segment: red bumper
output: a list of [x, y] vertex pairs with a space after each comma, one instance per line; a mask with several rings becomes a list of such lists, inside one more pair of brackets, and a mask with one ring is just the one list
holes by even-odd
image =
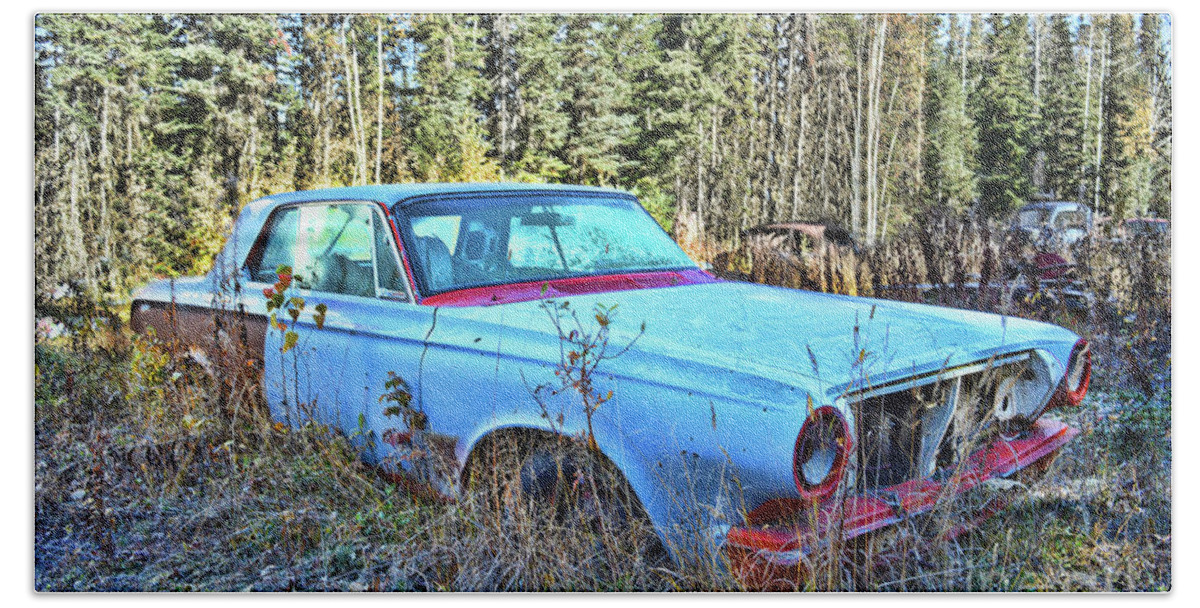
[[[989, 479], [1002, 478], [1033, 465], [1046, 466], [1051, 456], [1080, 432], [1055, 420], [1039, 419], [1026, 435], [1010, 441], [998, 439], [970, 456], [961, 468], [940, 482], [924, 479], [913, 480], [838, 501], [832, 500], [816, 507], [800, 505], [798, 501], [784, 500], [772, 501], [749, 514], [750, 525], [731, 529], [726, 538], [725, 549], [735, 573], [748, 585], [759, 588], [794, 586], [806, 578], [806, 555], [835, 539], [833, 533], [840, 527], [842, 541], [849, 540], [903, 521], [907, 517], [932, 511], [937, 505], [977, 487]], [[955, 535], [995, 513], [997, 505], [990, 504], [978, 516], [951, 530], [949, 535]], [[781, 519], [796, 523], [774, 528], [764, 523]]]

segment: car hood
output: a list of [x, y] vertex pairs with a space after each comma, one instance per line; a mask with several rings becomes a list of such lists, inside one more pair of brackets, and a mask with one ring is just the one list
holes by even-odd
[[[636, 343], [636, 351], [653, 356], [687, 360], [750, 373], [783, 381], [794, 374], [815, 380], [820, 390], [836, 395], [855, 382], [869, 381], [876, 385], [903, 377], [986, 359], [992, 355], [1054, 345], [1053, 352], [1073, 346], [1076, 336], [1063, 328], [1022, 319], [949, 308], [819, 293], [738, 282], [717, 283], [572, 296], [571, 308], [582, 313], [596, 303], [616, 307], [612, 317], [612, 342], [620, 344], [634, 336], [644, 321], [645, 333]], [[521, 307], [546, 317], [538, 302], [520, 302], [501, 307]]]

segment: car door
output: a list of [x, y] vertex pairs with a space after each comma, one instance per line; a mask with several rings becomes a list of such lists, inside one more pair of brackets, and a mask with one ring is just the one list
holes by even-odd
[[[362, 451], [364, 458], [400, 472], [409, 466], [405, 443], [395, 440], [408, 430], [401, 415], [384, 415], [389, 403], [381, 402], [390, 371], [407, 380], [410, 392], [419, 389], [419, 365], [424, 338], [433, 319], [430, 309], [415, 305], [388, 220], [378, 204], [361, 202], [305, 203], [278, 208], [266, 224], [266, 231], [247, 261], [246, 272], [256, 285], [273, 291], [279, 265], [291, 266], [293, 274], [283, 309], [274, 312], [278, 324], [268, 327], [264, 350], [264, 391], [273, 417], [296, 428], [314, 422], [342, 431]], [[288, 331], [296, 332], [295, 345], [284, 345]], [[318, 305], [325, 305], [323, 319], [319, 322]]]

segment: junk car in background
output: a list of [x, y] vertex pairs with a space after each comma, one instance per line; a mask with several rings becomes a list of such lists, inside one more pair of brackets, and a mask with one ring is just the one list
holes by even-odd
[[744, 239], [747, 243], [788, 252], [800, 256], [820, 252], [829, 246], [858, 251], [860, 247], [849, 231], [837, 223], [828, 221], [797, 221], [791, 222], [759, 225], [745, 231]]
[[[689, 258], [628, 193], [610, 189], [509, 184], [412, 184], [329, 189], [271, 195], [246, 205], [212, 271], [206, 276], [151, 283], [134, 296], [131, 326], [185, 342], [198, 362], [215, 369], [229, 343], [245, 345], [263, 368], [262, 387], [275, 419], [295, 427], [314, 421], [341, 430], [361, 449], [362, 457], [385, 472], [451, 499], [462, 497], [497, 468], [519, 472], [518, 494], [537, 502], [601, 469], [627, 491], [590, 495], [590, 501], [630, 496], [629, 514], [647, 520], [677, 560], [707, 546], [724, 552], [739, 575], [764, 583], [803, 577], [812, 555], [834, 538], [858, 539], [955, 500], [992, 480], [1040, 469], [1078, 432], [1054, 418], [1054, 409], [1078, 405], [1090, 385], [1090, 352], [1086, 341], [1058, 326], [982, 313], [717, 280]], [[588, 446], [601, 468], [544, 466], [562, 440]], [[487, 449], [503, 437], [522, 446], [515, 457], [494, 460]], [[964, 526], [997, 506], [992, 502], [981, 512], [961, 516]], [[593, 366], [584, 382], [579, 363]]]
[[1118, 235], [1119, 240], [1130, 241], [1151, 238], [1161, 238], [1170, 234], [1170, 221], [1162, 218], [1143, 217], [1145, 218], [1129, 218], [1124, 221]]
[[1013, 229], [1025, 233], [1031, 241], [1044, 250], [1049, 250], [1057, 246], [1073, 246], [1091, 233], [1093, 224], [1093, 213], [1089, 207], [1081, 203], [1069, 201], [1038, 201], [1028, 203], [1018, 210], [1014, 218]]

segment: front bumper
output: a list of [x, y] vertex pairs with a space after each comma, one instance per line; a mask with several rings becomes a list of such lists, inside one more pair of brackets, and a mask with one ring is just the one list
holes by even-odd
[[[807, 578], [811, 562], [809, 555], [835, 541], [838, 528], [843, 542], [901, 522], [910, 517], [929, 512], [991, 479], [1003, 478], [1030, 467], [1047, 466], [1055, 453], [1080, 432], [1058, 421], [1039, 418], [1028, 432], [1013, 440], [997, 439], [971, 455], [960, 467], [940, 471], [930, 479], [917, 479], [815, 506], [802, 507], [793, 501], [773, 501], [751, 513], [748, 526], [732, 528], [726, 536], [724, 547], [734, 572], [744, 583], [753, 588], [795, 588]], [[1002, 500], [992, 500], [971, 517], [947, 531], [945, 536], [954, 536], [992, 515], [1002, 507]], [[791, 522], [777, 527], [765, 522], [781, 519]]]

